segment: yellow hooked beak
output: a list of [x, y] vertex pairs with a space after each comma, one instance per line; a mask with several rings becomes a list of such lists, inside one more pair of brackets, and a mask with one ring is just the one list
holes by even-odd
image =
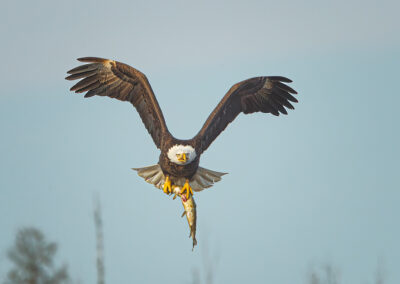
[[177, 155], [178, 161], [185, 163], [187, 159], [186, 154], [184, 153], [180, 154]]

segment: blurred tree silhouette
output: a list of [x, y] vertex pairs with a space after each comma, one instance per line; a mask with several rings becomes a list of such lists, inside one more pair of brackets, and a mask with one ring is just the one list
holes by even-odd
[[[312, 268], [310, 275], [309, 273], [309, 278], [307, 283], [312, 284], [339, 284], [341, 283], [340, 278], [340, 274], [338, 269], [334, 268], [332, 264], [328, 263], [327, 264], [322, 266], [318, 269]], [[384, 278], [384, 273], [382, 265], [379, 262], [375, 277], [374, 284], [383, 284], [385, 283]], [[366, 282], [369, 283], [371, 282]]]
[[338, 270], [333, 268], [332, 264], [327, 264], [322, 267], [322, 268], [320, 272], [314, 270], [310, 273], [309, 282], [311, 284], [339, 284], [339, 274]]
[[47, 242], [43, 234], [38, 229], [32, 228], [23, 228], [17, 232], [14, 246], [9, 250], [8, 255], [9, 259], [13, 262], [14, 266], [9, 272], [5, 281], [4, 284], [57, 284], [70, 283], [66, 266], [56, 269], [53, 264], [53, 258], [57, 249], [57, 244]]
[[104, 250], [103, 239], [104, 241], [103, 232], [103, 225], [101, 213], [101, 206], [99, 197], [98, 196], [95, 198], [94, 205], [94, 219], [96, 235], [96, 242], [97, 262], [96, 260], [97, 268], [97, 283], [99, 284], [103, 284], [105, 283], [105, 279], [104, 256]]

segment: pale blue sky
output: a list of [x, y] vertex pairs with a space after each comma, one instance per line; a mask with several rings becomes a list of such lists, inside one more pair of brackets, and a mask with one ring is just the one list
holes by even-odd
[[[59, 261], [69, 263], [70, 275], [84, 283], [95, 283], [95, 240], [91, 201], [95, 192], [99, 193], [102, 199], [105, 236], [106, 281], [112, 283], [187, 283], [193, 268], [202, 266], [205, 247], [219, 259], [216, 269], [216, 283], [304, 283], [311, 267], [329, 261], [340, 268], [342, 283], [370, 283], [380, 259], [384, 264], [388, 283], [400, 283], [399, 240], [400, 188], [399, 175], [400, 144], [398, 107], [400, 96], [397, 84], [400, 64], [399, 5], [396, 1], [189, 1], [70, 1], [66, 2], [48, 1], [23, 2], [3, 1], [0, 22], [2, 65], [0, 103], [0, 282], [9, 268], [6, 251], [11, 246], [16, 230], [23, 226], [36, 226], [59, 245]], [[203, 155], [201, 166], [230, 173], [219, 184], [195, 196], [198, 206], [198, 245], [192, 253], [186, 220], [180, 218], [181, 203], [171, 200], [137, 176], [130, 168], [155, 164], [159, 154], [131, 104], [100, 97], [85, 99], [68, 91], [72, 84], [64, 80], [65, 72], [77, 64], [75, 58], [83, 56], [98, 56], [116, 59], [137, 68], [146, 74], [156, 94], [171, 132], [179, 138], [192, 137], [231, 85], [246, 78], [262, 75], [284, 75], [294, 80], [292, 85], [299, 93], [299, 102], [288, 116], [277, 117], [261, 114], [238, 117]]]

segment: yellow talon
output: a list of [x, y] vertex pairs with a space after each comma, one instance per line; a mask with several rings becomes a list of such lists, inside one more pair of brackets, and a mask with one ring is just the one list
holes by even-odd
[[171, 194], [172, 193], [171, 182], [168, 175], [167, 177], [166, 175], [166, 177], [163, 188], [164, 193], [169, 194]]
[[189, 181], [187, 178], [186, 181], [180, 192], [181, 196], [186, 190], [186, 199], [189, 199], [189, 196], [194, 194], [193, 193], [191, 186], [189, 185]]

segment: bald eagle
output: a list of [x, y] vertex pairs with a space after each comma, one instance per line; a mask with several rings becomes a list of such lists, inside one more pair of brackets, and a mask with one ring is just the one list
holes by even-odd
[[77, 60], [87, 63], [66, 72], [71, 75], [65, 78], [69, 80], [82, 79], [69, 90], [79, 93], [86, 93], [84, 97], [101, 96], [106, 96], [123, 101], [129, 101], [137, 110], [147, 130], [151, 136], [157, 148], [161, 150], [159, 160], [156, 165], [135, 169], [141, 177], [158, 188], [163, 190], [166, 194], [171, 194], [175, 185], [181, 187], [181, 194], [187, 198], [195, 191], [200, 191], [211, 186], [216, 182], [220, 181], [223, 173], [206, 169], [199, 166], [200, 158], [203, 153], [224, 129], [242, 112], [246, 114], [257, 112], [270, 113], [276, 116], [288, 113], [285, 108], [294, 109], [290, 102], [297, 102], [296, 98], [291, 95], [298, 93], [285, 83], [291, 83], [290, 79], [280, 76], [256, 77], [248, 79], [233, 85], [207, 119], [203, 126], [195, 137], [189, 140], [177, 139], [171, 135], [166, 125], [162, 112], [151, 87], [145, 75], [136, 69], [123, 63], [112, 60], [94, 57], [84, 57]]

